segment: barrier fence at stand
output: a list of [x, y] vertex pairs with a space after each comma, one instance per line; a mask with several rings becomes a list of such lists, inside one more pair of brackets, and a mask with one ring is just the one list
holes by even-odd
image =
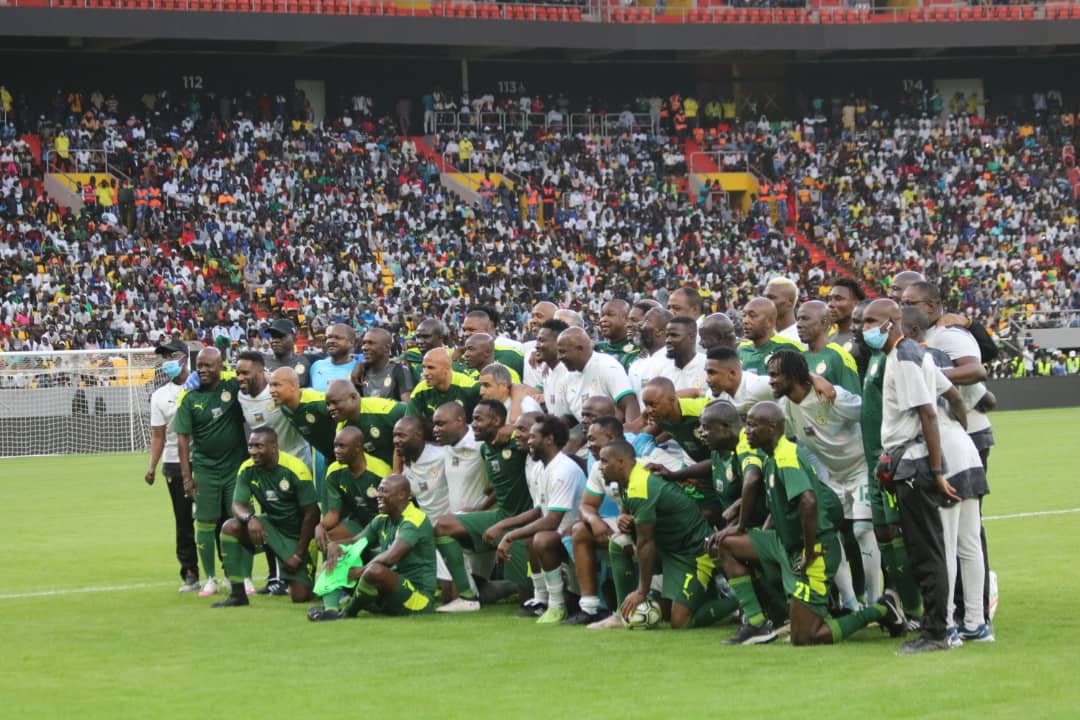
[[0, 8], [57, 8], [252, 13], [347, 15], [387, 17], [431, 17], [451, 19], [561, 22], [565, 23], [598, 22], [621, 24], [707, 24], [854, 25], [887, 23], [994, 22], [1080, 20], [1080, 2], [1010, 5], [985, 4], [927, 0], [903, 7], [862, 8], [846, 7], [838, 0], [809, 0], [804, 7], [740, 7], [735, 4], [698, 0], [689, 7], [638, 7], [606, 2], [583, 2], [579, 4], [452, 2], [417, 0], [5, 0]]

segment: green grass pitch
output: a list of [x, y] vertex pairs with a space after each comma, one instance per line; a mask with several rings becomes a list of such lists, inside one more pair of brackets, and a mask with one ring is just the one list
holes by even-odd
[[[871, 628], [840, 646], [802, 649], [783, 644], [745, 648], [721, 647], [730, 625], [681, 633], [671, 631], [591, 633], [579, 628], [542, 627], [512, 617], [513, 607], [499, 606], [476, 615], [397, 619], [367, 618], [315, 626], [287, 598], [255, 599], [249, 609], [210, 610], [208, 600], [177, 592], [169, 503], [162, 483], [144, 485], [145, 455], [0, 459], [0, 523], [5, 535], [3, 586], [0, 590], [3, 647], [0, 663], [0, 718], [382, 717], [507, 718], [699, 718], [722, 715], [765, 718], [1076, 718], [1080, 701], [1076, 672], [1080, 583], [1074, 556], [1080, 544], [1080, 512], [987, 521], [992, 565], [1001, 578], [996, 642], [929, 656], [897, 658], [898, 642]], [[984, 507], [987, 516], [1079, 508], [1080, 488], [1073, 477], [1080, 409], [994, 414], [998, 445], [991, 454], [991, 494]]]

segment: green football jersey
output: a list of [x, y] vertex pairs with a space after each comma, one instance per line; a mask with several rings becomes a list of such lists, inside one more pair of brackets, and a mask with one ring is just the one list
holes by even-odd
[[525, 467], [526, 453], [518, 449], [516, 443], [512, 441], [504, 445], [494, 446], [485, 443], [481, 445], [481, 456], [486, 468], [489, 481], [494, 491], [497, 507], [509, 516], [514, 516], [529, 510], [534, 506], [525, 477]]
[[791, 350], [802, 353], [805, 349], [802, 344], [779, 335], [775, 335], [760, 347], [756, 347], [751, 340], [744, 341], [738, 345], [737, 350], [738, 358], [744, 372], [755, 372], [761, 375], [767, 375], [766, 365], [769, 357], [779, 350]]
[[[763, 468], [766, 457], [762, 452], [751, 447], [747, 441], [745, 430], [741, 430], [736, 451], [723, 454], [713, 451], [711, 455], [713, 481], [722, 507], [726, 510], [741, 498], [745, 473], [750, 467]], [[764, 496], [760, 494], [751, 517], [750, 527], [761, 527], [768, 513]]]
[[326, 405], [324, 393], [308, 388], [302, 390], [299, 404], [294, 411], [283, 405], [279, 407], [290, 422], [318, 452], [328, 458], [333, 457], [333, 443], [336, 432], [336, 425], [330, 416]]
[[422, 367], [423, 353], [417, 348], [409, 348], [400, 356], [399, 360], [407, 365], [411, 373], [414, 385], [419, 383], [422, 379]]
[[523, 353], [516, 349], [502, 346], [496, 343], [494, 351], [494, 358], [496, 362], [504, 365], [512, 371], [511, 375], [515, 375], [519, 378], [514, 382], [520, 382], [520, 378], [524, 371], [524, 357]]
[[315, 486], [307, 466], [297, 458], [279, 451], [278, 465], [271, 470], [260, 468], [250, 459], [244, 462], [238, 471], [233, 501], [248, 504], [254, 498], [258, 503], [262, 514], [266, 516], [278, 531], [290, 537], [299, 538], [304, 513], [303, 508], [317, 503]]
[[873, 351], [869, 359], [863, 386], [861, 414], [862, 439], [868, 467], [874, 468], [882, 451], [881, 442], [881, 429], [883, 414], [883, 382], [887, 355], [880, 351]]
[[835, 533], [837, 525], [843, 520], [842, 510], [837, 496], [820, 481], [812, 463], [806, 455], [805, 450], [782, 436], [773, 454], [767, 458], [763, 470], [765, 480], [767, 505], [775, 528], [782, 543], [792, 553], [803, 550], [803, 536], [798, 497], [807, 490], [813, 492], [816, 498], [818, 518], [816, 536], [819, 540]]
[[703, 542], [711, 533], [695, 501], [686, 494], [678, 484], [668, 482], [648, 472], [642, 465], [637, 464], [631, 472], [628, 485], [622, 493], [623, 509], [634, 516], [635, 524], [655, 524], [654, 536], [657, 548], [665, 553], [696, 556], [704, 553]]
[[239, 386], [236, 380], [221, 380], [214, 390], [200, 389], [180, 392], [173, 428], [176, 433], [191, 436], [190, 460], [194, 471], [222, 478], [232, 478], [247, 457], [247, 446], [243, 425], [243, 413], [238, 399]]
[[454, 372], [451, 379], [451, 383], [445, 391], [440, 391], [424, 381], [419, 382], [414, 388], [407, 405], [406, 414], [431, 419], [435, 411], [440, 405], [450, 402], [457, 402], [463, 406], [469, 419], [475, 406], [480, 399], [478, 383], [459, 372]]
[[[479, 380], [480, 371], [470, 368], [462, 363], [454, 363], [453, 366], [454, 371], [466, 376], [476, 381]], [[499, 361], [495, 361], [499, 364], [506, 368], [510, 375], [512, 383], [519, 384], [521, 380], [520, 374], [511, 367]]]
[[854, 358], [837, 343], [829, 343], [818, 353], [804, 352], [810, 372], [822, 376], [832, 384], [841, 387], [855, 395], [862, 395], [862, 385], [859, 378], [857, 364]]
[[700, 416], [708, 401], [704, 398], [678, 398], [682, 418], [678, 423], [660, 422], [659, 426], [661, 430], [671, 435], [695, 462], [701, 462], [708, 459], [710, 455], [710, 451], [700, 438]]
[[360, 400], [360, 417], [358, 421], [342, 421], [336, 425], [335, 434], [348, 425], [354, 425], [362, 431], [364, 436], [364, 452], [392, 465], [394, 452], [392, 436], [394, 424], [406, 414], [406, 404], [388, 399], [363, 396]]
[[368, 545], [377, 554], [386, 550], [397, 540], [402, 540], [410, 544], [410, 550], [392, 569], [402, 577], [409, 580], [417, 590], [430, 594], [434, 592], [436, 585], [436, 575], [435, 542], [431, 523], [426, 514], [414, 504], [410, 503], [403, 513], [400, 522], [395, 525], [387, 514], [377, 515], [366, 527], [363, 536], [368, 541]]
[[628, 370], [630, 364], [637, 358], [640, 353], [640, 349], [633, 343], [627, 340], [617, 343], [612, 343], [605, 340], [595, 344], [594, 350], [614, 357], [619, 361], [623, 368]]
[[366, 526], [378, 514], [377, 497], [377, 488], [382, 479], [392, 474], [392, 467], [375, 457], [365, 453], [365, 470], [357, 477], [348, 466], [338, 462], [333, 462], [327, 467], [325, 481], [327, 500], [326, 510], [339, 510], [341, 521], [351, 520], [362, 526]]

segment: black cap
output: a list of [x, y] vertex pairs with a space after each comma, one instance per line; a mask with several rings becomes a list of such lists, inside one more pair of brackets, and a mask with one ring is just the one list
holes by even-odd
[[295, 327], [291, 321], [284, 319], [279, 319], [272, 322], [268, 327], [268, 332], [272, 334], [283, 335], [295, 335]]
[[159, 344], [155, 349], [155, 353], [162, 355], [171, 355], [177, 353], [188, 354], [188, 346], [183, 342], [179, 340], [168, 340], [170, 341]]

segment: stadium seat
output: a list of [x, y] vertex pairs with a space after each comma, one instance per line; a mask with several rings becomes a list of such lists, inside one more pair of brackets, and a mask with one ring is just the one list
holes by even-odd
[[571, 22], [582, 22], [582, 17], [581, 12], [579, 8], [574, 7], [569, 9], [569, 18]]

